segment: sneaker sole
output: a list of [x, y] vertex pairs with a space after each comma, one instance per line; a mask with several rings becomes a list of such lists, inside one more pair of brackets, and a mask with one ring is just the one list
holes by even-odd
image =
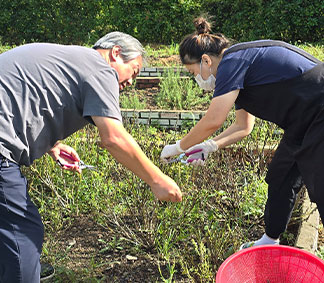
[[45, 281], [51, 278], [55, 275], [55, 269], [54, 272], [51, 274], [45, 277], [43, 277], [40, 279], [40, 283], [41, 282]]

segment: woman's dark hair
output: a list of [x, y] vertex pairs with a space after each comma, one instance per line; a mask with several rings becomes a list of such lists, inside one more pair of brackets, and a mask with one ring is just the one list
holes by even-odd
[[219, 56], [223, 50], [231, 45], [229, 40], [221, 33], [211, 34], [211, 25], [204, 17], [200, 17], [193, 20], [193, 22], [196, 28], [196, 32], [185, 37], [180, 44], [179, 48], [180, 58], [183, 64], [191, 64], [200, 62], [203, 54], [207, 54], [217, 56]]

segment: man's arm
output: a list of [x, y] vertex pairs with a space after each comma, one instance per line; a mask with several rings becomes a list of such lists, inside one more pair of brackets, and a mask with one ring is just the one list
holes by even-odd
[[91, 117], [98, 128], [101, 140], [101, 146], [108, 150], [116, 160], [132, 171], [136, 175], [148, 184], [151, 188], [154, 194], [158, 199], [163, 200], [177, 202], [181, 201], [182, 197], [181, 191], [177, 185], [172, 179], [161, 172], [162, 171], [150, 161], [130, 134], [126, 131], [121, 122], [115, 119], [105, 117], [93, 116]]

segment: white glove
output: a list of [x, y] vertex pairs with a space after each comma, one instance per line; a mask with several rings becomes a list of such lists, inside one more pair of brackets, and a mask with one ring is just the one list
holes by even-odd
[[179, 154], [184, 152], [185, 151], [181, 149], [180, 144], [180, 140], [179, 140], [175, 143], [177, 144], [167, 145], [163, 148], [163, 149], [161, 153], [160, 158], [163, 163], [167, 163], [169, 158], [174, 156], [179, 155]]
[[209, 153], [217, 151], [218, 147], [217, 143], [212, 139], [206, 141], [199, 144], [193, 146], [186, 150], [186, 155], [188, 155], [187, 163], [194, 166], [203, 166], [208, 157]]

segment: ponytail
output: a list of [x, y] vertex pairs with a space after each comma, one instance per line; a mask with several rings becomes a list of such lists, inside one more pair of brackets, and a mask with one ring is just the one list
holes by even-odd
[[197, 17], [193, 22], [197, 31], [192, 34], [188, 35], [184, 38], [180, 44], [179, 49], [180, 57], [182, 64], [191, 64], [195, 63], [200, 62], [203, 54], [207, 54], [217, 56], [219, 56], [225, 48], [227, 48], [231, 45], [229, 40], [221, 33], [212, 34], [211, 25], [204, 17]]

